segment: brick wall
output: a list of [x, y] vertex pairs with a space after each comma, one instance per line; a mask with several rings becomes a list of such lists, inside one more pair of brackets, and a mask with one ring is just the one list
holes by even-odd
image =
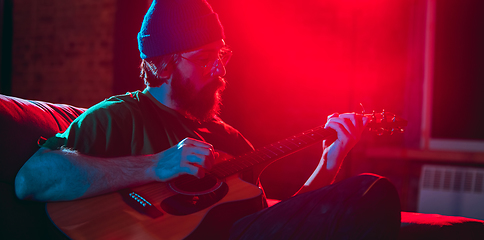
[[114, 30], [116, 7], [116, 0], [87, 0], [77, 1], [55, 0], [15, 0], [13, 9], [12, 82], [12, 95], [25, 98], [72, 104], [77, 106], [88, 107], [111, 95], [113, 82], [113, 60]]

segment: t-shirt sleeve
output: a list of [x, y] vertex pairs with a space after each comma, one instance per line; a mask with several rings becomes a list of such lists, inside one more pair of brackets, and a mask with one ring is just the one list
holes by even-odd
[[63, 147], [77, 151], [83, 154], [102, 157], [108, 157], [128, 155], [130, 153], [125, 153], [126, 148], [121, 145], [123, 142], [123, 136], [119, 135], [122, 133], [117, 128], [117, 121], [125, 121], [119, 118], [121, 117], [116, 115], [117, 109], [116, 102], [110, 102], [104, 101], [92, 107], [73, 121], [69, 127], [65, 132], [56, 134], [54, 137], [48, 139], [42, 146], [51, 149], [59, 149]]

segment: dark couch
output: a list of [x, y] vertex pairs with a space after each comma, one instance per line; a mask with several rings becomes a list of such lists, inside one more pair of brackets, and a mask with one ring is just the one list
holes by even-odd
[[[59, 132], [64, 131], [74, 119], [82, 113], [85, 109], [62, 104], [55, 104], [39, 101], [32, 101], [8, 96], [0, 95], [0, 132], [2, 136], [0, 140], [1, 151], [0, 156], [0, 184], [1, 200], [0, 204], [1, 214], [1, 222], [0, 239], [55, 239], [64, 237], [50, 222], [45, 212], [45, 203], [22, 201], [15, 196], [14, 187], [14, 182], [16, 174], [22, 166], [38, 148], [37, 143], [40, 137], [48, 138]], [[431, 214], [422, 214], [402, 212], [402, 225], [399, 239], [484, 239], [484, 221], [460, 217], [454, 217]]]

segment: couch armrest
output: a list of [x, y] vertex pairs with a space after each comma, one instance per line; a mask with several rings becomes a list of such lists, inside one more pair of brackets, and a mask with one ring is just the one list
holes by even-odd
[[56, 104], [39, 101], [32, 101], [4, 95], [0, 95], [0, 132], [2, 135], [0, 138], [0, 181], [9, 184], [13, 184], [17, 172], [29, 158], [38, 149], [37, 142], [40, 136], [47, 138], [65, 130], [73, 120], [86, 110], [85, 109], [63, 104]]

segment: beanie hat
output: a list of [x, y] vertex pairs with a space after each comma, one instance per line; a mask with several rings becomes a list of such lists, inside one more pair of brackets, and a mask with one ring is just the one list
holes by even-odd
[[211, 6], [204, 0], [153, 0], [152, 4], [144, 17], [140, 32], [138, 34], [138, 46], [140, 53], [142, 59], [191, 50], [224, 38], [224, 31], [217, 14], [213, 12]]

